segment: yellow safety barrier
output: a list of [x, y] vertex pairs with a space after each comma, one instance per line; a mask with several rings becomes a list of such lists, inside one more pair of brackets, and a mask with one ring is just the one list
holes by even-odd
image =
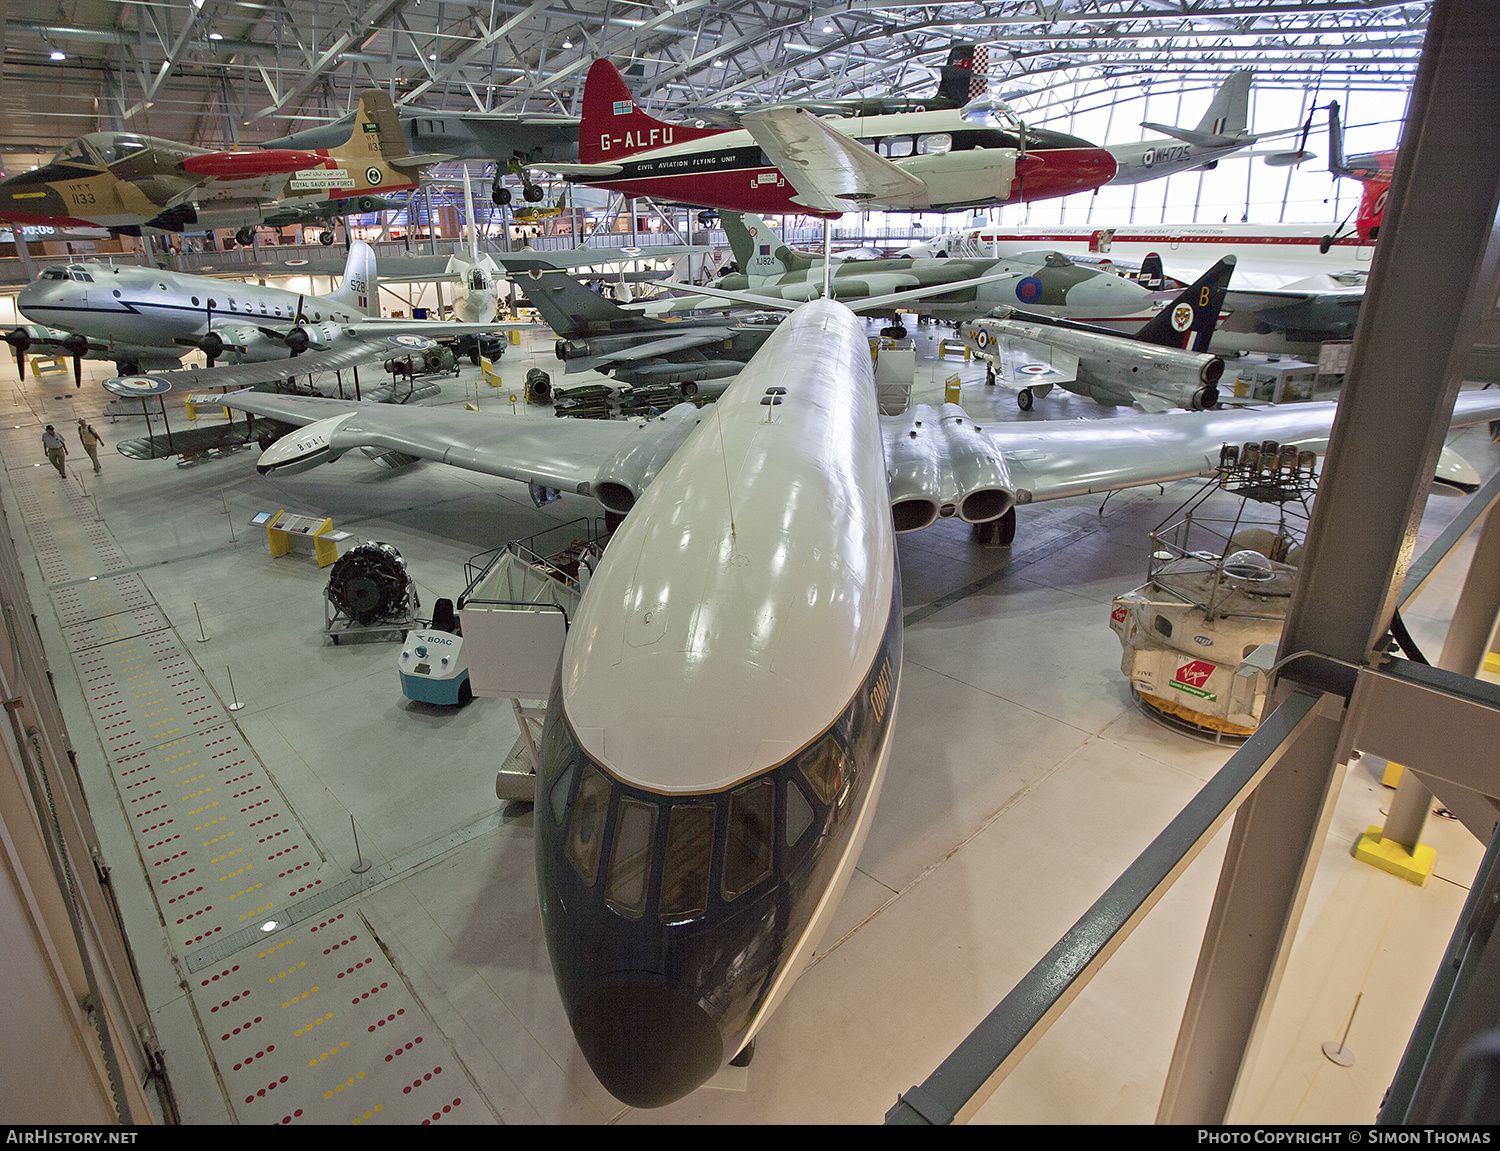
[[954, 403], [956, 404], [960, 402], [960, 376], [956, 373], [949, 376], [945, 381], [945, 402]]
[[481, 356], [480, 365], [482, 377], [489, 386], [499, 388], [503, 386], [500, 374], [495, 369], [493, 363], [489, 358]]
[[30, 364], [33, 374], [39, 376], [45, 373], [56, 372], [66, 372], [68, 367], [66, 358], [61, 356], [35, 356], [30, 358]]
[[943, 358], [949, 351], [961, 352], [965, 363], [971, 359], [972, 349], [962, 339], [942, 339], [939, 345], [939, 359]]

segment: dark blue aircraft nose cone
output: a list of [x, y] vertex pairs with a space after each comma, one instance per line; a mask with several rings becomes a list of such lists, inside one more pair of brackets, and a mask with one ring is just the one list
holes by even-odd
[[572, 1019], [573, 1030], [588, 1063], [604, 1087], [621, 1102], [641, 1109], [672, 1103], [702, 1085], [720, 1069], [724, 1047], [717, 1026], [689, 992], [670, 988], [658, 977], [646, 974], [616, 973], [592, 983], [579, 1000]]

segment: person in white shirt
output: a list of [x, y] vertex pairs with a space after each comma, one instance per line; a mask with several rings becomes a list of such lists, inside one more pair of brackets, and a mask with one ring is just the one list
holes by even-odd
[[65, 462], [67, 449], [65, 441], [56, 431], [53, 425], [48, 424], [45, 429], [42, 439], [43, 447], [49, 461], [57, 470], [60, 476], [66, 479]]

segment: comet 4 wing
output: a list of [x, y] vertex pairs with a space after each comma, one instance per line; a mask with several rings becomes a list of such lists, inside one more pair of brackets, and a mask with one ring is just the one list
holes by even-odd
[[[397, 407], [243, 391], [211, 400], [305, 429], [268, 448], [257, 466], [264, 473], [292, 474], [361, 447], [373, 447], [497, 476], [595, 497], [609, 511], [626, 512], [705, 415], [691, 404], [682, 404], [649, 421], [539, 420], [443, 408]], [[941, 413], [921, 405], [899, 416], [881, 417], [889, 476], [895, 484], [900, 457], [896, 445], [920, 444], [919, 437], [960, 420], [970, 425], [982, 447], [1003, 461], [1009, 498], [989, 504], [1000, 514], [1011, 506], [1209, 474], [1217, 464], [1221, 444], [1271, 440], [1321, 452], [1326, 444], [1336, 404], [1304, 403], [1271, 408], [1148, 414], [1126, 419], [978, 424], [956, 405], [945, 405]], [[1476, 391], [1459, 396], [1452, 421], [1457, 426], [1500, 420], [1500, 393]], [[947, 503], [944, 465], [940, 459], [922, 467], [935, 504]], [[914, 530], [934, 521], [927, 517], [897, 530]]]

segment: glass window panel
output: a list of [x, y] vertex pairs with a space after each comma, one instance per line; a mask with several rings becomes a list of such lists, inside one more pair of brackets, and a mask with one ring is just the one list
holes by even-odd
[[788, 846], [794, 846], [814, 821], [814, 810], [800, 788], [793, 780], [788, 780], [787, 787], [786, 841]]
[[847, 782], [847, 758], [832, 737], [826, 735], [817, 745], [802, 757], [800, 765], [804, 776], [812, 787], [819, 800], [825, 804], [833, 804]]
[[567, 835], [565, 854], [587, 886], [592, 886], [596, 881], [602, 841], [608, 809], [610, 786], [607, 778], [590, 764], [585, 769], [573, 809]]
[[725, 899], [735, 899], [771, 872], [774, 829], [774, 781], [767, 779], [741, 789], [731, 795], [724, 864], [721, 887]]
[[678, 804], [671, 809], [658, 911], [661, 918], [668, 921], [690, 918], [706, 911], [714, 834], [715, 808], [712, 804]]
[[924, 136], [920, 139], [919, 146], [920, 154], [926, 155], [944, 153], [950, 150], [952, 146], [952, 138], [950, 134], [944, 133], [938, 133]]
[[629, 798], [622, 798], [617, 818], [605, 898], [610, 907], [624, 915], [637, 918], [643, 912], [647, 895], [656, 813], [656, 805]]
[[573, 778], [572, 764], [560, 774], [550, 791], [550, 801], [553, 820], [556, 825], [561, 826]]

